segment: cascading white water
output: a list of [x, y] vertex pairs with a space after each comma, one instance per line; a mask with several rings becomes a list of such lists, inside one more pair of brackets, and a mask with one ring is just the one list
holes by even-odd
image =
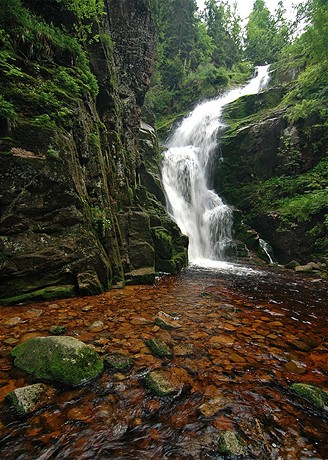
[[208, 266], [208, 261], [219, 260], [224, 260], [224, 252], [232, 237], [232, 210], [213, 190], [208, 189], [208, 167], [211, 156], [217, 146], [219, 129], [224, 126], [222, 119], [222, 110], [225, 105], [234, 101], [242, 96], [259, 93], [269, 82], [269, 66], [261, 66], [256, 69], [256, 75], [245, 86], [231, 90], [222, 96], [199, 104], [182, 122], [168, 141], [168, 149], [164, 154], [162, 172], [163, 182], [167, 200], [168, 211], [183, 233], [189, 236], [189, 260], [199, 265]]

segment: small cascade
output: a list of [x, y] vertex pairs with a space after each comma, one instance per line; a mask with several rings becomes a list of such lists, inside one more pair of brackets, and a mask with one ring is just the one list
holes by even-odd
[[209, 261], [221, 261], [225, 259], [225, 251], [232, 239], [232, 230], [233, 218], [231, 209], [208, 185], [210, 161], [218, 143], [218, 134], [223, 127], [222, 114], [223, 107], [244, 95], [255, 94], [265, 88], [269, 80], [269, 66], [261, 66], [256, 69], [256, 75], [245, 86], [234, 89], [215, 99], [200, 103], [181, 123], [172, 135], [168, 142], [168, 149], [164, 154], [162, 172], [163, 183], [166, 195], [168, 211], [183, 233], [189, 237], [189, 258], [190, 262], [206, 266]]
[[274, 264], [274, 261], [271, 254], [272, 254], [272, 249], [270, 245], [264, 240], [260, 238], [259, 241], [260, 247], [262, 248], [269, 260], [270, 265], [271, 264]]

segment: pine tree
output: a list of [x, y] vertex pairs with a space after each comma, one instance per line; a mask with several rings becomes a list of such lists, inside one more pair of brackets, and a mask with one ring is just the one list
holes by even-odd
[[230, 67], [239, 60], [241, 51], [241, 42], [240, 33], [241, 29], [240, 22], [240, 18], [236, 12], [237, 10], [235, 5], [233, 12], [227, 2], [212, 0], [206, 0], [205, 5], [204, 18], [207, 28], [208, 34], [212, 39], [215, 46], [213, 54], [213, 61], [217, 67]]
[[272, 62], [274, 59], [274, 50], [272, 46], [275, 33], [274, 20], [265, 4], [264, 0], [255, 0], [255, 2], [246, 27], [246, 45], [245, 54], [247, 59], [248, 59], [256, 64], [263, 64]]

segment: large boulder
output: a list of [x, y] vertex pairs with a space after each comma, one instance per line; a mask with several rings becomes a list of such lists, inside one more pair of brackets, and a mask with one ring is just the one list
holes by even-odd
[[15, 347], [12, 351], [12, 355], [15, 359], [14, 361], [15, 365], [38, 378], [53, 381], [61, 382], [70, 385], [76, 386], [96, 377], [103, 371], [103, 363], [94, 349], [73, 337], [65, 336], [60, 337], [54, 336], [49, 337], [39, 337], [33, 338]]

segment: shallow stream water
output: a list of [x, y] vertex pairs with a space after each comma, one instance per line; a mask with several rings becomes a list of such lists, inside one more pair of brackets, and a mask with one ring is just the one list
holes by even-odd
[[[244, 459], [270, 459], [295, 460], [328, 458], [327, 413], [293, 393], [289, 386], [295, 382], [309, 383], [328, 389], [327, 284], [313, 277], [307, 278], [286, 270], [264, 269], [237, 270], [229, 264], [218, 269], [208, 270], [192, 267], [177, 276], [162, 277], [154, 286], [131, 286], [93, 297], [86, 297], [14, 307], [0, 307], [0, 459], [194, 459], [223, 459], [216, 446], [221, 430], [234, 430], [245, 445]], [[49, 335], [49, 328], [54, 325], [66, 326], [67, 334], [94, 346], [100, 354], [118, 351], [135, 358], [133, 366], [125, 373], [113, 373], [106, 369], [99, 379], [80, 388], [72, 389], [56, 386], [57, 394], [49, 406], [27, 417], [18, 417], [4, 399], [12, 389], [36, 382], [13, 366], [10, 353], [13, 346], [33, 336]], [[162, 398], [153, 396], [145, 385], [146, 372], [159, 368], [184, 368], [188, 374], [188, 384], [178, 396]], [[161, 359], [154, 356], [144, 341], [156, 337], [169, 345], [173, 352], [173, 359]], [[174, 316], [181, 327], [169, 330], [163, 329], [153, 323], [160, 311]], [[224, 403], [213, 409], [212, 403], [219, 395]]]

